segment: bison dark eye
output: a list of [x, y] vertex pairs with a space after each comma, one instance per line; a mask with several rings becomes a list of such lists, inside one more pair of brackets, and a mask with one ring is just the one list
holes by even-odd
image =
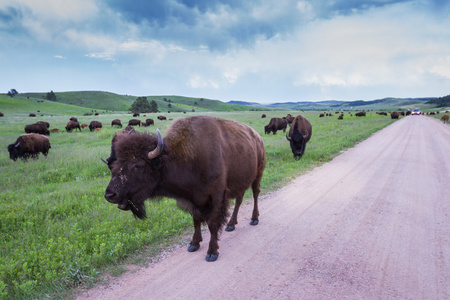
[[134, 166], [133, 170], [138, 171], [142, 170], [144, 167], [143, 165], [137, 165], [135, 166]]

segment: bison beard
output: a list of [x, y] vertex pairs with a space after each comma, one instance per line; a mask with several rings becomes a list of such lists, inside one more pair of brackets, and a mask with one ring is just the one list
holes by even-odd
[[218, 257], [218, 236], [228, 217], [229, 198], [236, 198], [233, 214], [227, 224], [226, 231], [233, 231], [237, 222], [237, 215], [246, 190], [252, 186], [254, 206], [250, 224], [257, 226], [259, 213], [257, 203], [263, 171], [265, 167], [265, 153], [263, 141], [257, 132], [245, 124], [206, 116], [197, 116], [177, 120], [172, 124], [163, 140], [159, 132], [158, 136], [133, 132], [128, 133], [123, 131], [116, 135], [112, 141], [111, 156], [105, 161], [113, 174], [105, 193], [105, 199], [111, 203], [117, 204], [119, 209], [131, 211], [135, 217], [142, 219], [146, 217], [144, 200], [167, 197], [176, 199], [178, 206], [192, 214], [194, 226], [194, 234], [187, 251], [193, 252], [199, 249], [202, 240], [201, 223], [207, 223], [211, 236], [206, 258], [207, 261], [215, 261]]

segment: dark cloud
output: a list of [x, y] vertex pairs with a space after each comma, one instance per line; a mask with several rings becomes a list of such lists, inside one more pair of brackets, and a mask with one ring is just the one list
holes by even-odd
[[[295, 1], [291, 2], [292, 9], [286, 10], [282, 14], [272, 15], [270, 10], [266, 11], [264, 15], [253, 16], [253, 12], [261, 7], [267, 6], [265, 1], [205, 0], [201, 1], [187, 0], [168, 1], [160, 0], [149, 1], [145, 0], [137, 1], [129, 1], [113, 0], [108, 2], [109, 7], [122, 14], [127, 21], [146, 26], [143, 32], [147, 37], [170, 41], [189, 46], [197, 47], [201, 45], [206, 45], [212, 50], [223, 50], [233, 47], [252, 45], [257, 38], [269, 39], [275, 35], [292, 29], [299, 20], [295, 16]], [[280, 5], [274, 0], [273, 5]]]

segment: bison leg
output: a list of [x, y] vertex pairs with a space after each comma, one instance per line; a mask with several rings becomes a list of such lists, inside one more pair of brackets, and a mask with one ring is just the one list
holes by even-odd
[[259, 222], [259, 215], [258, 202], [258, 198], [260, 191], [260, 183], [262, 176], [262, 174], [256, 178], [252, 185], [252, 189], [254, 201], [254, 206], [252, 215], [250, 225], [257, 225]]
[[201, 226], [201, 221], [195, 218], [193, 218], [194, 224], [194, 234], [189, 246], [187, 250], [189, 251], [187, 252], [193, 252], [197, 251], [200, 247], [200, 242], [202, 241]]
[[238, 224], [237, 218], [239, 209], [241, 204], [242, 204], [243, 199], [243, 195], [240, 195], [236, 198], [234, 210], [232, 216], [229, 221], [225, 229], [225, 231], [232, 231], [235, 229], [235, 225]]
[[218, 232], [221, 226], [221, 224], [216, 224], [216, 222], [212, 222], [207, 224], [211, 235], [209, 246], [206, 257], [206, 261], [211, 262], [216, 261], [219, 255], [218, 248], [219, 250], [218, 241]]

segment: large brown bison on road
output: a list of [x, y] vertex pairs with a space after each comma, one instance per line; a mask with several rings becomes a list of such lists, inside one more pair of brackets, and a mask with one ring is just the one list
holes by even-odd
[[270, 132], [273, 132], [275, 135], [278, 130], [283, 130], [284, 133], [288, 124], [288, 120], [287, 119], [279, 118], [272, 118], [269, 123], [269, 124], [265, 126], [265, 134], [270, 134]]
[[144, 202], [147, 198], [171, 197], [175, 199], [180, 207], [192, 214], [194, 226], [194, 234], [187, 251], [193, 252], [199, 249], [202, 240], [201, 223], [207, 223], [211, 236], [206, 261], [215, 261], [218, 257], [218, 235], [228, 216], [229, 198], [236, 198], [234, 210], [226, 228], [227, 231], [233, 231], [237, 222], [237, 215], [246, 190], [252, 186], [254, 206], [250, 224], [257, 225], [259, 221], [258, 198], [260, 191], [260, 184], [265, 166], [265, 151], [262, 139], [257, 132], [245, 124], [208, 116], [193, 116], [176, 120], [168, 130], [163, 140], [158, 130], [158, 136], [134, 132], [115, 136], [115, 141], [112, 147], [115, 152], [114, 157], [108, 158], [107, 162], [112, 174], [112, 178], [105, 192], [105, 198], [110, 202], [118, 205], [119, 209], [132, 211], [134, 216], [142, 219], [146, 216]]
[[10, 159], [15, 161], [19, 158], [25, 161], [30, 157], [35, 159], [38, 158], [40, 152], [46, 157], [51, 147], [48, 137], [39, 134], [33, 133], [29, 134], [24, 134], [18, 137], [15, 143], [8, 145], [7, 148], [10, 154]]
[[299, 160], [303, 155], [305, 150], [306, 144], [310, 139], [312, 134], [312, 125], [307, 119], [300, 115], [298, 115], [294, 120], [286, 137], [289, 140], [291, 149], [295, 160]]

